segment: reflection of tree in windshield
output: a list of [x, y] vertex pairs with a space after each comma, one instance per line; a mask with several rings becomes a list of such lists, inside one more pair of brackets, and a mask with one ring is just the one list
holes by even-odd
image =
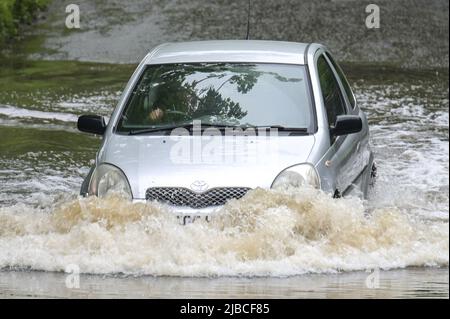
[[[231, 99], [230, 97], [224, 98], [220, 92], [225, 83], [236, 84], [237, 92], [246, 93], [256, 84], [257, 76], [248, 72], [244, 72], [248, 69], [236, 68], [231, 69], [223, 64], [200, 64], [198, 65], [177, 65], [177, 68], [161, 74], [160, 79], [162, 79], [159, 102], [169, 110], [175, 110], [183, 112], [187, 118], [192, 119], [201, 118], [206, 116], [211, 117], [217, 116], [231, 120], [241, 119], [247, 115], [247, 112], [243, 111], [239, 104]], [[215, 80], [226, 79], [223, 83], [217, 87], [213, 86], [210, 82]], [[194, 80], [189, 78], [194, 76]], [[228, 74], [232, 74], [231, 78]]]
[[241, 119], [247, 115], [247, 112], [242, 111], [239, 104], [234, 102], [229, 98], [224, 99], [218, 91], [212, 88], [208, 88], [210, 89], [200, 98], [196, 108], [193, 112], [189, 112], [192, 118], [201, 118], [205, 116], [213, 117], [214, 116], [219, 116], [228, 118], [230, 120], [237, 119]]
[[[235, 85], [235, 90], [241, 94], [246, 94], [253, 89], [259, 78], [264, 74], [269, 74], [278, 80], [284, 82], [300, 82], [302, 78], [285, 78], [276, 73], [259, 71], [256, 65], [250, 64], [206, 63], [196, 64], [177, 64], [148, 66], [140, 82], [133, 93], [133, 97], [129, 103], [126, 113], [126, 125], [141, 124], [162, 124], [186, 122], [195, 119], [226, 123], [237, 122], [246, 116], [248, 112], [242, 109], [241, 105], [228, 96], [224, 97], [222, 93], [224, 86], [228, 84], [227, 89], [229, 93], [230, 85]], [[157, 121], [149, 121], [149, 114], [156, 109], [162, 110]]]

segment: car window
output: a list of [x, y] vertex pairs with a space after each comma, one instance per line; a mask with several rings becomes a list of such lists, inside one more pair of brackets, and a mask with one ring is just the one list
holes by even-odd
[[179, 125], [198, 120], [205, 124], [222, 125], [257, 126], [265, 126], [280, 125], [286, 127], [312, 129], [314, 120], [307, 77], [306, 68], [301, 65], [238, 63], [181, 63], [177, 64], [148, 65], [144, 71], [139, 81], [131, 94], [118, 125], [118, 131], [126, 133], [133, 129], [148, 128], [171, 125]]
[[351, 106], [351, 108], [355, 108], [356, 104], [356, 102], [353, 93], [349, 84], [341, 68], [335, 61], [330, 54], [326, 53], [327, 57], [328, 57], [339, 76], [340, 78], [345, 91], [345, 93]]
[[322, 92], [324, 102], [327, 114], [329, 126], [334, 126], [337, 116], [341, 115], [346, 113], [344, 103], [342, 98], [341, 93], [337, 80], [334, 75], [332, 70], [323, 55], [319, 57], [317, 65], [318, 69], [320, 84]]

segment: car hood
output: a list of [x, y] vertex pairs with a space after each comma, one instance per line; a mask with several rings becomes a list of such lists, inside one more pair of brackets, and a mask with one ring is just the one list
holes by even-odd
[[98, 162], [112, 164], [120, 168], [127, 177], [135, 199], [145, 199], [145, 192], [150, 187], [184, 187], [196, 190], [194, 185], [210, 188], [219, 187], [245, 187], [254, 188], [258, 187], [269, 188], [276, 177], [281, 171], [293, 165], [306, 162], [316, 140], [313, 135], [297, 136], [279, 136], [275, 137], [261, 136], [226, 136], [211, 137], [191, 136], [176, 137], [164, 136], [127, 136], [114, 134], [107, 137], [98, 157]]

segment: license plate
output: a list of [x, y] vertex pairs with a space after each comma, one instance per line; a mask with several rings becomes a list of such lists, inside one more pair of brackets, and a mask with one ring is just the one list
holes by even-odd
[[204, 220], [210, 223], [211, 217], [210, 215], [180, 215], [176, 217], [181, 225], [186, 225], [194, 222], [198, 220]]

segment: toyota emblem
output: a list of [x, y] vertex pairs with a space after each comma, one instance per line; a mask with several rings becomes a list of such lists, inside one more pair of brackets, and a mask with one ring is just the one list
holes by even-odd
[[209, 187], [209, 185], [204, 181], [196, 181], [192, 183], [190, 187], [191, 189], [192, 190], [196, 192], [202, 192], [206, 191]]

